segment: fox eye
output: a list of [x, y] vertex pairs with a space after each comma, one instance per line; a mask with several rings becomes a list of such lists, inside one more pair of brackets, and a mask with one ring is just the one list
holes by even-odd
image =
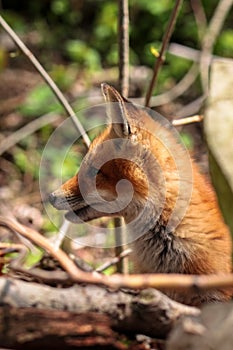
[[98, 169], [93, 166], [91, 166], [88, 170], [88, 176], [93, 178], [94, 177], [100, 172], [100, 169]]

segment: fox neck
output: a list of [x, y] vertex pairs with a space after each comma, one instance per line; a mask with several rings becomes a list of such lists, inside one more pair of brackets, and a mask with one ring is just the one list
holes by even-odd
[[222, 218], [216, 202], [216, 198], [213, 191], [204, 178], [199, 172], [195, 165], [193, 165], [194, 174], [193, 179], [193, 192], [185, 214], [180, 218], [180, 222], [170, 230], [168, 224], [169, 216], [172, 212], [169, 203], [169, 196], [164, 208], [159, 216], [155, 217], [153, 222], [153, 207], [152, 205], [145, 218], [150, 218], [151, 222], [151, 227], [143, 234], [134, 241], [134, 259], [136, 271], [144, 273], [158, 272], [159, 273], [176, 273], [205, 274], [231, 271], [231, 241], [229, 231]]
[[[190, 190], [190, 182], [180, 178], [177, 173], [174, 162], [170, 155], [166, 152], [166, 159], [158, 159], [147, 147], [140, 145], [139, 150], [139, 154], [135, 155], [136, 159], [140, 159], [140, 166], [143, 170], [143, 174], [141, 174], [136, 170], [132, 177], [138, 178], [135, 188], [135, 193], [131, 202], [125, 210], [123, 210], [121, 214], [124, 218], [126, 223], [132, 232], [137, 232], [139, 237], [140, 236], [151, 230], [158, 231], [158, 229], [161, 225], [169, 231], [173, 231], [172, 227], [176, 226], [175, 222], [171, 220], [174, 209], [176, 205], [175, 220], [179, 221], [183, 214], [182, 210], [182, 206], [176, 206], [179, 200], [185, 203], [186, 196], [188, 187]], [[132, 181], [130, 177], [128, 181]], [[166, 226], [169, 222], [169, 227]], [[166, 149], [163, 153], [165, 154]]]

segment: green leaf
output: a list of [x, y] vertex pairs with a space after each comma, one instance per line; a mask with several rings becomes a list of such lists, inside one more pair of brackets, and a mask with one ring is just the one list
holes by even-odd
[[40, 85], [33, 89], [28, 95], [25, 102], [19, 107], [19, 111], [24, 115], [29, 117], [33, 117], [45, 114], [49, 112], [57, 111], [62, 113], [63, 109], [56, 99], [53, 93], [50, 88], [46, 85]]
[[100, 61], [100, 57], [97, 51], [88, 46], [85, 42], [78, 40], [69, 40], [66, 44], [65, 50], [69, 57], [69, 58], [83, 66], [92, 69], [99, 69], [101, 66]]
[[181, 140], [184, 145], [190, 150], [192, 150], [194, 145], [193, 139], [191, 135], [189, 133], [181, 132], [180, 135]]
[[233, 55], [233, 29], [230, 29], [223, 31], [220, 35], [217, 41], [215, 49], [216, 54], [223, 56], [232, 57]]

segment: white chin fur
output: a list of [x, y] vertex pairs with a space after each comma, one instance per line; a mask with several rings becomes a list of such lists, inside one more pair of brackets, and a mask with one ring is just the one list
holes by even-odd
[[81, 223], [85, 222], [79, 217], [79, 215], [72, 211], [68, 212], [65, 215], [66, 220], [67, 220], [73, 223]]

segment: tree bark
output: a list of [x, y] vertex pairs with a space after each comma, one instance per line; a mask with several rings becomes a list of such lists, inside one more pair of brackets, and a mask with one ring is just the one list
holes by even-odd
[[[195, 308], [186, 306], [173, 301], [158, 291], [153, 289], [145, 290], [139, 293], [127, 291], [108, 290], [105, 288], [93, 285], [77, 285], [67, 288], [55, 288], [43, 285], [2, 277], [0, 281], [1, 306], [0, 311], [0, 346], [19, 349], [42, 347], [54, 345], [69, 349], [73, 347], [84, 347], [85, 342], [98, 346], [99, 341], [103, 347], [111, 346], [113, 339], [115, 348], [120, 349], [122, 344], [116, 342], [115, 332], [122, 334], [144, 334], [156, 338], [165, 338], [179, 318], [184, 315], [198, 316], [200, 311]], [[60, 347], [53, 347], [59, 349]]]
[[65, 311], [52, 310], [43, 310], [32, 308], [18, 308], [6, 306], [0, 308], [0, 343], [3, 347], [13, 349], [63, 349], [85, 348], [102, 349], [126, 349], [117, 338], [116, 334], [109, 325], [109, 319], [107, 316], [95, 313], [76, 314]]

